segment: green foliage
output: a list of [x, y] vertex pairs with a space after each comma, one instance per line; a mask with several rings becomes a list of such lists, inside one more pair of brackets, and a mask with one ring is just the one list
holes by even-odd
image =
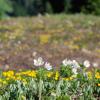
[[53, 10], [49, 2], [47, 2], [46, 5], [46, 12], [50, 14], [54, 13], [53, 12]]
[[[27, 83], [21, 80], [15, 80], [17, 79], [12, 80], [11, 78], [8, 82], [5, 77], [0, 78], [1, 79], [3, 79], [2, 81], [0, 80], [0, 99], [3, 100], [96, 100], [95, 94], [98, 98], [100, 95], [100, 87], [96, 85], [97, 80], [99, 84], [100, 80], [98, 78], [99, 76], [95, 77], [95, 76], [100, 70], [95, 70], [92, 72], [90, 73], [94, 76], [92, 78], [88, 76], [88, 77], [84, 75], [83, 70], [83, 72], [78, 74], [80, 76], [78, 76], [71, 80], [66, 80], [62, 79], [65, 77], [60, 76], [60, 79], [58, 80], [54, 80], [56, 79], [52, 78], [56, 76], [48, 77], [47, 78], [46, 73], [42, 73], [44, 72], [44, 70], [40, 68], [41, 69], [36, 70], [35, 72], [40, 75], [40, 73], [46, 74], [45, 75], [41, 77], [42, 76], [35, 76], [34, 78], [32, 77], [27, 76], [29, 71], [27, 71], [17, 72], [17, 74], [20, 73], [20, 78], [22, 74], [26, 72], [27, 74], [26, 73], [22, 79], [23, 79], [27, 81]], [[2, 82], [5, 81], [6, 81], [6, 84], [3, 85]], [[12, 71], [11, 70], [8, 74], [8, 75], [12, 73]], [[14, 71], [14, 77], [16, 74], [16, 71], [15, 73]], [[45, 77], [46, 75], [47, 79], [43, 78], [43, 77]], [[9, 76], [10, 79], [12, 76]], [[46, 72], [48, 73], [48, 71], [45, 71]], [[6, 74], [4, 75], [7, 75], [7, 71]], [[54, 71], [53, 72], [54, 74]], [[30, 72], [29, 74], [30, 75]]]
[[13, 10], [14, 10], [13, 14], [16, 16], [21, 16], [34, 15], [38, 14], [39, 12], [43, 12], [43, 5], [41, 0], [13, 0], [15, 1], [12, 0], [13, 6]]
[[68, 13], [70, 13], [70, 9], [72, 5], [71, 4], [71, 0], [64, 0], [64, 1], [65, 6], [64, 4], [65, 8], [64, 10], [66, 10], [63, 12]]
[[100, 0], [88, 0], [86, 5], [83, 5], [82, 11], [85, 13], [91, 13], [96, 15], [100, 15]]
[[70, 100], [70, 96], [66, 96], [68, 95], [64, 96], [63, 95], [56, 98], [58, 99], [55, 100]]
[[0, 19], [4, 17], [6, 17], [7, 13], [12, 12], [11, 2], [8, 0], [0, 0]]
[[[89, 0], [82, 2], [84, 1], [70, 0], [62, 0], [61, 2], [57, 2], [57, 5], [55, 1], [53, 2], [49, 0], [0, 0], [0, 17], [5, 17], [8, 13], [8, 16], [10, 11], [11, 15], [16, 16], [26, 16], [37, 15], [39, 13], [43, 13], [41, 14], [48, 13], [52, 13], [58, 9], [58, 12], [61, 7], [62, 6], [57, 6], [60, 5], [59, 3], [65, 4], [64, 5], [63, 4], [64, 8], [62, 12], [69, 13], [75, 13], [79, 12], [78, 13], [82, 12], [88, 14], [86, 13], [91, 14], [100, 15], [100, 0]], [[76, 3], [71, 3], [74, 1]], [[82, 5], [77, 5], [80, 4]], [[13, 13], [12, 11], [13, 9]]]
[[72, 68], [69, 66], [64, 66], [62, 65], [61, 69], [60, 67], [60, 72], [61, 76], [66, 77], [70, 77], [73, 73], [72, 72]]

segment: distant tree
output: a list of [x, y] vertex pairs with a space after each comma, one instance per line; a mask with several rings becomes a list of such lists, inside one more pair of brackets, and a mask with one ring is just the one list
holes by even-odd
[[88, 0], [71, 0], [71, 7], [70, 12], [75, 13], [80, 13], [85, 6], [87, 4]]
[[85, 6], [84, 4], [83, 11], [84, 13], [88, 13], [98, 15], [100, 15], [100, 0], [87, 0], [87, 4]]
[[43, 4], [42, 0], [11, 0], [13, 4], [13, 8], [14, 10], [12, 15], [17, 16], [24, 16], [29, 15], [27, 16], [36, 15], [39, 13], [43, 13], [44, 11]]
[[6, 17], [8, 15], [6, 14], [13, 11], [11, 10], [13, 10], [11, 6], [11, 2], [8, 0], [0, 0], [0, 19]]
[[[23, 16], [27, 15], [27, 10], [29, 3], [30, 0], [11, 0], [13, 5], [13, 11], [12, 15], [17, 16]], [[28, 1], [28, 2], [27, 3], [27, 1]]]
[[60, 13], [64, 11], [64, 6], [65, 8], [64, 3], [65, 0], [48, 0], [50, 3], [53, 9], [53, 12], [56, 13]]
[[42, 11], [46, 12], [46, 10], [48, 14], [48, 12], [59, 13], [64, 12], [65, 4], [65, 0], [39, 0], [43, 3], [42, 4], [44, 10]]
[[72, 8], [71, 1], [72, 0], [64, 0], [64, 12], [66, 13], [70, 13], [70, 9]]
[[71, 7], [70, 12], [73, 13], [78, 13], [82, 12], [87, 14], [91, 14], [100, 15], [100, 0], [71, 0]]
[[[36, 15], [40, 13], [42, 14], [49, 13], [63, 13], [61, 12], [65, 13], [63, 12], [68, 13], [80, 13], [80, 12], [92, 14], [100, 15], [100, 0], [0, 0], [0, 18], [2, 18], [6, 16], [8, 13], [11, 16], [29, 16]], [[12, 11], [13, 9], [13, 13]]]

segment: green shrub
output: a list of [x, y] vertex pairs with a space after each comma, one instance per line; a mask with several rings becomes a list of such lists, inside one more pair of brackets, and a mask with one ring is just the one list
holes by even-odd
[[7, 0], [0, 0], [0, 19], [1, 19], [7, 16], [7, 12], [8, 13], [12, 11], [11, 2]]
[[86, 5], [82, 5], [84, 6], [81, 8], [84, 13], [90, 13], [88, 14], [92, 13], [90, 14], [100, 15], [100, 0], [88, 0]]

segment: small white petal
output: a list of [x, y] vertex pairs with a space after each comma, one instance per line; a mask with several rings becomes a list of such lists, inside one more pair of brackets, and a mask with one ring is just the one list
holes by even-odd
[[84, 66], [88, 68], [89, 66], [90, 68], [90, 62], [87, 60], [85, 60], [83, 64]]
[[76, 68], [80, 68], [80, 66], [76, 60], [71, 61], [73, 62], [73, 67]]
[[98, 67], [98, 63], [93, 62], [95, 63], [91, 64], [94, 66], [92, 67]]
[[67, 59], [66, 59], [62, 61], [62, 64], [65, 66], [67, 66]]
[[48, 70], [52, 70], [52, 66], [50, 65], [51, 64], [46, 62], [44, 67]]
[[65, 59], [65, 60], [62, 61], [62, 63], [64, 66], [71, 65], [72, 65], [72, 61], [70, 60]]
[[77, 71], [77, 69], [75, 68], [73, 68], [72, 71], [74, 74], [78, 74]]
[[71, 60], [73, 61], [69, 60], [66, 59], [62, 61], [62, 64], [65, 66], [71, 66], [73, 68], [80, 68], [80, 66], [76, 60]]
[[42, 66], [44, 63], [43, 59], [40, 57], [38, 58], [33, 60], [35, 66]]

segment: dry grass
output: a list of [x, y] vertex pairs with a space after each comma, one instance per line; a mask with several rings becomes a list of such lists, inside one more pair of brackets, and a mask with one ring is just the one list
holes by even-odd
[[90, 60], [92, 62], [96, 62], [100, 64], [100, 18], [95, 16], [77, 15], [54, 15], [56, 16], [50, 15], [46, 15], [48, 16], [41, 16], [29, 18], [13, 18], [6, 20], [4, 20], [0, 21], [0, 63], [1, 68], [6, 69], [5, 64], [9, 65], [11, 69], [30, 68], [34, 67], [33, 66], [33, 52], [37, 52], [37, 56], [41, 56], [46, 60], [52, 63], [55, 67], [59, 67], [59, 63], [60, 64], [62, 59], [67, 58], [75, 59], [81, 62], [86, 59]]

